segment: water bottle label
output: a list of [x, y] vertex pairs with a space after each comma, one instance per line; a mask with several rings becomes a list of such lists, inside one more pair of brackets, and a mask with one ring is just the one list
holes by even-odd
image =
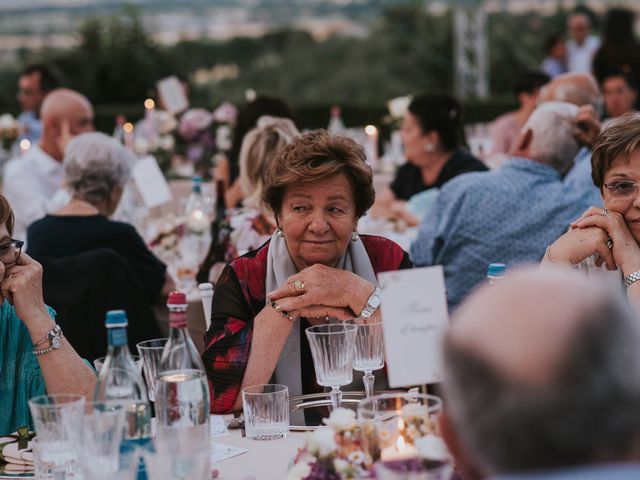
[[187, 317], [186, 312], [171, 312], [169, 316], [169, 322], [171, 328], [187, 328]]
[[114, 346], [119, 346], [126, 345], [128, 342], [126, 329], [122, 328], [112, 328], [108, 330], [108, 341], [109, 345]]

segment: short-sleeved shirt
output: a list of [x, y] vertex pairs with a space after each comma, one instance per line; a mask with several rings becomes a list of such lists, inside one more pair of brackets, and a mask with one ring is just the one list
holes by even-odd
[[408, 162], [401, 166], [398, 170], [395, 178], [389, 186], [398, 200], [407, 200], [414, 195], [423, 191], [434, 187], [439, 188], [451, 179], [459, 175], [470, 172], [487, 170], [487, 167], [479, 160], [469, 153], [461, 149], [457, 149], [442, 169], [438, 177], [434, 183], [430, 185], [424, 184], [420, 168]]
[[72, 256], [99, 248], [111, 248], [127, 262], [145, 287], [151, 303], [157, 299], [162, 289], [165, 278], [166, 266], [149, 250], [140, 236], [132, 226], [122, 222], [112, 221], [102, 215], [80, 216], [65, 216], [47, 215], [31, 225], [28, 230], [28, 253], [37, 260], [44, 258], [60, 258]]

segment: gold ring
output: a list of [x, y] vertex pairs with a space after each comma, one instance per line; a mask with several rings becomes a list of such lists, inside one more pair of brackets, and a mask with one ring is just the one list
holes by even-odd
[[608, 212], [608, 209], [604, 207], [602, 209], [602, 214], [603, 216], [607, 216]]
[[296, 291], [299, 292], [304, 293], [305, 291], [305, 284], [304, 282], [300, 280], [295, 280], [297, 281], [294, 281], [293, 285]]

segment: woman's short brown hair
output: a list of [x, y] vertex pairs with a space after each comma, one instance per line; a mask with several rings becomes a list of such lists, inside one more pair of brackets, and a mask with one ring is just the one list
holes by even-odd
[[9, 236], [13, 236], [14, 225], [15, 221], [14, 214], [10, 205], [7, 200], [4, 196], [0, 194], [0, 225], [5, 224], [9, 234]]
[[373, 204], [375, 197], [372, 172], [365, 160], [365, 154], [363, 148], [350, 138], [338, 135], [330, 135], [326, 130], [315, 130], [299, 136], [290, 144], [281, 149], [269, 166], [265, 174], [265, 188], [263, 192], [263, 200], [277, 216], [280, 211], [284, 194], [288, 186], [299, 183], [311, 182], [344, 173], [350, 182], [354, 196], [356, 216], [361, 217]]
[[611, 166], [613, 162], [619, 159], [628, 160], [631, 154], [640, 148], [640, 113], [636, 112], [629, 112], [616, 119], [605, 128], [600, 134], [592, 150], [592, 179], [595, 185], [602, 190], [605, 174]]

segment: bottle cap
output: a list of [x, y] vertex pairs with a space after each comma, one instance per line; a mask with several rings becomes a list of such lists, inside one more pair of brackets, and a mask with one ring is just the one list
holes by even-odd
[[202, 182], [202, 177], [199, 175], [194, 175], [192, 178], [192, 183], [195, 184], [201, 184]]
[[183, 305], [187, 304], [187, 301], [185, 293], [177, 291], [174, 291], [169, 294], [167, 302], [167, 305]]
[[125, 327], [128, 325], [128, 321], [126, 313], [124, 310], [112, 310], [107, 312], [106, 316], [105, 325], [108, 328], [121, 327]]
[[488, 267], [487, 272], [487, 276], [498, 277], [507, 275], [506, 274], [506, 265], [502, 263], [491, 263]]

